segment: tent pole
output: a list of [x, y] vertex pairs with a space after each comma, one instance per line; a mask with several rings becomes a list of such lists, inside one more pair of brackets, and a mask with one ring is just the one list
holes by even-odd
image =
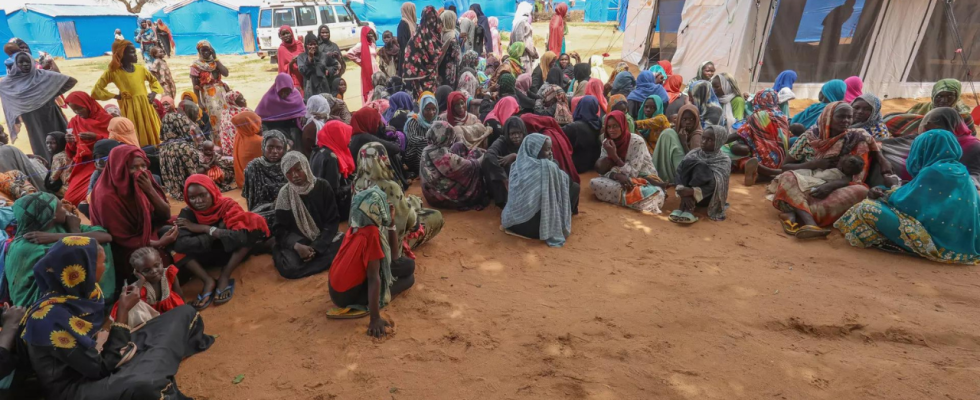
[[[965, 48], [962, 38], [957, 29], [957, 23], [953, 12], [951, 0], [945, 0], [945, 14], [948, 21], [951, 26], [952, 33], [957, 42], [958, 49], [961, 50], [959, 54], [967, 73], [967, 79], [970, 84], [974, 94], [975, 101], [979, 107], [980, 105], [980, 94], [978, 94], [975, 86], [973, 77], [969, 64], [969, 55], [964, 53]], [[954, 53], [954, 60], [956, 57]]]
[[757, 91], [755, 87], [760, 78], [762, 66], [768, 43], [774, 23], [775, 14], [781, 0], [770, 0], [769, 5], [769, 13], [767, 16], [767, 20], [765, 32], [761, 45], [758, 50], [752, 78], [750, 84], [750, 90]]

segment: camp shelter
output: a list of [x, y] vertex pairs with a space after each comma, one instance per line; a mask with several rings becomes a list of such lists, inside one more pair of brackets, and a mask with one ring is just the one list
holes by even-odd
[[689, 80], [703, 61], [713, 61], [717, 71], [732, 73], [744, 91], [754, 91], [771, 86], [777, 74], [784, 70], [795, 70], [799, 76], [794, 89], [798, 97], [816, 99], [822, 84], [828, 80], [859, 76], [864, 80], [864, 90], [885, 98], [929, 97], [934, 81], [945, 78], [955, 78], [964, 82], [964, 92], [973, 92], [971, 84], [980, 84], [966, 66], [980, 64], [980, 0], [763, 0], [755, 1], [697, 0], [630, 0], [629, 15], [643, 15], [634, 26], [628, 26], [624, 41], [624, 59], [645, 67], [659, 59], [652, 57], [658, 52], [649, 39], [636, 41], [634, 37], [647, 38], [658, 15], [666, 28], [663, 11], [668, 3], [683, 3], [676, 41], [676, 51], [670, 58], [676, 72]]
[[[9, 27], [7, 20], [6, 13], [0, 8], [0, 43], [6, 43], [14, 36]], [[6, 75], [6, 68], [0, 68], [0, 77], [1, 77]]]
[[110, 51], [114, 40], [114, 29], [120, 29], [125, 33], [135, 31], [137, 16], [124, 10], [105, 6], [86, 5], [26, 4], [23, 8], [7, 11], [7, 22], [14, 36], [26, 41], [34, 52], [44, 51], [55, 57], [72, 58], [101, 56]]
[[243, 54], [257, 51], [255, 36], [259, 10], [259, 6], [239, 6], [215, 0], [185, 0], [160, 9], [152, 14], [152, 21], [162, 20], [168, 25], [173, 35], [177, 55], [190, 55], [197, 54], [196, 44], [202, 40], [208, 40], [217, 54]]

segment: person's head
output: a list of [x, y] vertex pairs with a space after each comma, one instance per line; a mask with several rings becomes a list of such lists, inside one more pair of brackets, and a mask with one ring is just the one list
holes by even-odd
[[201, 115], [200, 111], [200, 107], [194, 102], [190, 100], [185, 100], [180, 103], [181, 111], [192, 121], [197, 121]]
[[271, 130], [264, 133], [262, 145], [263, 156], [268, 162], [275, 163], [279, 163], [286, 151], [287, 144], [285, 136], [283, 133], [277, 130]]
[[291, 184], [295, 186], [302, 187], [307, 185], [310, 178], [307, 174], [303, 165], [301, 162], [296, 162], [288, 168], [285, 173], [286, 177]]
[[507, 139], [513, 148], [519, 148], [525, 138], [528, 134], [526, 126], [522, 119], [517, 116], [512, 116], [505, 121], [504, 130], [507, 136]]
[[134, 273], [143, 277], [147, 283], [155, 285], [161, 281], [164, 277], [165, 271], [161, 257], [158, 251], [152, 247], [142, 247], [133, 252], [130, 257], [130, 263], [133, 268]]
[[454, 97], [451, 105], [452, 113], [457, 116], [462, 116], [466, 114], [466, 103], [465, 96], [450, 96]]
[[716, 76], [715, 76], [710, 80], [712, 87], [712, 88], [717, 97], [721, 97], [725, 96], [725, 94], [721, 81], [720, 77]]
[[835, 137], [847, 131], [853, 123], [854, 119], [854, 110], [849, 104], [843, 103], [839, 103], [836, 107], [833, 108], [833, 113], [830, 125], [830, 136]]
[[279, 35], [280, 40], [284, 43], [288, 44], [292, 44], [294, 38], [292, 29], [285, 25], [280, 28]]
[[848, 177], [852, 177], [858, 175], [862, 173], [865, 165], [865, 163], [862, 158], [853, 155], [849, 155], [841, 158], [838, 164], [838, 169]]
[[715, 66], [712, 62], [708, 62], [703, 64], [701, 68], [701, 74], [704, 79], [710, 80], [714, 76], [716, 71]]
[[932, 90], [932, 98], [934, 108], [945, 107], [951, 107], [959, 101], [959, 98], [962, 93], [962, 83], [955, 79], [944, 79], [937, 81]]
[[214, 157], [215, 153], [215, 147], [214, 143], [210, 140], [206, 140], [201, 143], [201, 151], [205, 157]]
[[943, 91], [936, 94], [933, 98], [933, 103], [934, 107], [950, 107], [958, 100], [955, 92], [951, 91]]
[[395, 38], [394, 34], [389, 30], [387, 30], [383, 32], [382, 37], [382, 41], [387, 45], [392, 42]]
[[20, 51], [20, 47], [15, 43], [13, 42], [9, 42], [4, 45], [4, 51], [5, 53], [8, 57], [13, 55]]
[[346, 93], [347, 89], [347, 83], [345, 79], [341, 78], [340, 78], [335, 81], [337, 93], [341, 96], [342, 96]]
[[[624, 113], [624, 114], [628, 112], [628, 102], [626, 101], [624, 96], [620, 95], [617, 97], [622, 97], [623, 97], [623, 101], [610, 101], [611, 105], [611, 111], [619, 111]], [[612, 97], [616, 97], [618, 96], [614, 96]]]
[[651, 98], [647, 98], [643, 105], [643, 115], [649, 118], [655, 115], [659, 108], [655, 100]]
[[233, 103], [239, 107], [247, 108], [248, 106], [247, 100], [244, 97], [241, 93], [238, 93]]
[[852, 101], [851, 105], [854, 111], [853, 122], [856, 124], [860, 124], [868, 121], [868, 120], [874, 112], [874, 107], [865, 100], [864, 98], [858, 97]]
[[324, 24], [319, 27], [318, 32], [318, 37], [320, 41], [325, 42], [329, 42], [331, 38], [331, 32], [329, 28], [329, 26]]
[[307, 53], [313, 53], [317, 50], [318, 46], [318, 42], [317, 42], [315, 37], [311, 31], [306, 36], [304, 42], [305, 49]]
[[366, 34], [368, 42], [371, 43], [376, 43], [378, 38], [377, 39], [377, 35], [373, 29], [369, 29], [367, 34]]
[[149, 166], [147, 161], [142, 157], [132, 157], [129, 163], [128, 169], [130, 174], [134, 179], [142, 173], [148, 170]]
[[549, 160], [553, 159], [553, 153], [552, 142], [550, 138], [547, 138], [544, 143], [538, 155], [538, 159], [545, 159]]
[[701, 148], [705, 153], [712, 154], [718, 152], [723, 144], [727, 135], [727, 128], [717, 125], [709, 125], [703, 132], [701, 140]]
[[149, 53], [153, 58], [157, 59], [162, 58], [162, 51], [160, 47], [152, 47], [149, 52]]
[[198, 43], [197, 48], [199, 56], [202, 60], [213, 60], [215, 56], [215, 53], [213, 48], [209, 42], [205, 40], [203, 40]]
[[14, 41], [17, 45], [19, 49], [19, 51], [25, 52], [29, 54], [33, 54], [28, 44], [23, 40], [18, 38], [19, 39], [14, 39]]
[[427, 121], [433, 121], [438, 114], [438, 105], [433, 96], [429, 96], [432, 97], [432, 101], [426, 102], [422, 111], [422, 117]]
[[193, 184], [193, 183], [187, 186], [187, 196], [186, 201], [195, 211], [205, 211], [211, 208], [214, 203], [213, 197], [205, 187], [199, 184]]
[[920, 123], [920, 133], [938, 129], [951, 132], [958, 136], [962, 134], [971, 134], [968, 127], [964, 122], [962, 117], [956, 109], [947, 107], [935, 108], [927, 113], [922, 119]]
[[616, 111], [606, 116], [605, 123], [605, 133], [606, 137], [613, 140], [617, 140], [626, 133], [625, 130], [629, 127], [623, 127], [617, 118], [613, 116], [616, 115]]
[[95, 167], [99, 170], [104, 169], [108, 156], [112, 149], [120, 145], [120, 142], [110, 139], [102, 139], [95, 143], [93, 150], [93, 158], [95, 161]]
[[790, 130], [794, 137], [798, 137], [805, 133], [807, 129], [803, 124], [797, 123], [795, 123], [790, 125]]
[[138, 61], [136, 49], [134, 45], [128, 44], [125, 49], [121, 61], [123, 65], [130, 65], [134, 64]]
[[23, 52], [19, 52], [15, 58], [15, 64], [18, 69], [21, 73], [30, 73], [33, 66], [33, 60], [29, 54]]
[[65, 134], [62, 132], [52, 132], [47, 135], [45, 142], [45, 145], [49, 153], [56, 154], [64, 151], [65, 145]]
[[570, 58], [568, 54], [567, 54], [562, 53], [559, 57], [559, 66], [563, 69], [567, 68], [569, 66], [570, 62]]
[[679, 124], [678, 124], [680, 128], [686, 131], [695, 131], [698, 127], [698, 115], [694, 112], [688, 109], [689, 110], [684, 110], [680, 113]]
[[117, 29], [119, 28], [115, 29], [114, 33], [118, 35], [122, 34], [121, 33], [121, 29]]

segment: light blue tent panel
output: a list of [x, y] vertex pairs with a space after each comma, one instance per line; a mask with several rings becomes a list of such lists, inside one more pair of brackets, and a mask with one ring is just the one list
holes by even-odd
[[241, 6], [239, 9], [239, 13], [247, 13], [250, 15], [252, 30], [253, 35], [255, 44], [255, 49], [252, 51], [258, 51], [259, 42], [258, 39], [258, 35], [256, 34], [256, 30], [258, 26], [258, 19], [260, 7], [256, 6]]
[[[849, 0], [826, 0], [821, 2], [813, 1], [809, 1], [805, 6], [795, 40], [795, 42], [820, 42], [823, 30], [823, 23], [828, 14], [838, 7], [843, 6]], [[841, 38], [849, 38], [853, 36], [866, 0], [853, 0], [853, 12], [843, 25], [841, 32]]]
[[74, 23], [83, 57], [96, 57], [111, 51], [115, 29], [120, 29], [125, 33], [135, 30], [137, 17], [120, 10], [97, 6], [63, 5], [32, 5], [7, 15], [7, 22], [13, 35], [26, 41], [34, 51], [44, 51], [55, 57], [66, 57], [57, 23], [70, 21]]
[[[174, 9], [167, 13], [166, 8], [159, 10], [152, 15], [153, 20], [162, 19], [170, 27], [176, 46], [176, 55], [192, 55], [197, 54], [196, 44], [202, 40], [208, 40], [217, 54], [244, 54], [238, 15], [240, 12], [249, 14], [253, 21], [253, 33], [257, 24], [258, 10], [254, 7], [242, 7], [240, 11], [206, 0], [196, 0]], [[253, 16], [248, 8], [255, 8]]]
[[[6, 43], [14, 36], [8, 25], [7, 20], [6, 14], [4, 10], [0, 9], [0, 43]], [[0, 67], [0, 77], [1, 77], [6, 75], [6, 68]], [[6, 58], [4, 54], [4, 56], [0, 56]]]

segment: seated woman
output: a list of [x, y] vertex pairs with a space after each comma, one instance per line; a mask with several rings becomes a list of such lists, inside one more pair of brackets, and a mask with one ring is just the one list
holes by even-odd
[[781, 168], [786, 159], [785, 155], [789, 148], [790, 144], [789, 140], [793, 135], [787, 119], [783, 114], [779, 106], [776, 92], [771, 89], [764, 89], [755, 95], [752, 102], [754, 112], [746, 118], [745, 123], [740, 127], [735, 135], [729, 135], [728, 145], [722, 147], [722, 151], [726, 153], [732, 160], [735, 169], [744, 170], [744, 184], [749, 187], [755, 184], [760, 175], [770, 179], [782, 173]]
[[534, 110], [534, 114], [547, 117], [554, 118], [559, 125], [563, 126], [573, 122], [573, 117], [569, 105], [566, 93], [558, 85], [546, 84], [537, 92], [538, 97], [535, 103]]
[[486, 198], [480, 171], [484, 151], [480, 148], [468, 149], [464, 143], [460, 142], [449, 124], [444, 121], [435, 121], [427, 134], [429, 144], [423, 151], [420, 177], [423, 195], [428, 203], [432, 207], [455, 209], [462, 211], [473, 209], [480, 210], [486, 206]]
[[[51, 193], [34, 193], [18, 200], [13, 206], [13, 211], [17, 225], [17, 235], [8, 248], [4, 274], [8, 286], [7, 290], [14, 305], [29, 307], [43, 294], [34, 280], [33, 269], [35, 265], [60, 239], [70, 236], [81, 236], [93, 239], [103, 245], [104, 251], [110, 251], [111, 236], [101, 227], [84, 225], [77, 216], [69, 212], [63, 204]], [[112, 299], [115, 294], [115, 272], [112, 254], [106, 257], [106, 271], [100, 283], [104, 288], [103, 292], [106, 297]]]
[[297, 279], [320, 273], [329, 268], [340, 247], [343, 235], [338, 235], [338, 227], [340, 220], [334, 190], [326, 180], [315, 177], [305, 156], [298, 152], [291, 151], [284, 156], [281, 165], [284, 174], [288, 180], [288, 184], [281, 189], [276, 202], [276, 223], [273, 227], [276, 243], [273, 249], [273, 258], [275, 266], [281, 276], [288, 279]]
[[[181, 94], [180, 100], [178, 103], [178, 112], [183, 111], [192, 123], [196, 126], [201, 138], [213, 139], [213, 127], [211, 123], [211, 118], [206, 109], [200, 107], [201, 102], [198, 100], [198, 96], [194, 93], [190, 91], [186, 91]], [[184, 106], [185, 102], [195, 106], [194, 108]]]
[[610, 97], [609, 103], [610, 111], [618, 111], [622, 112], [626, 115], [630, 133], [637, 133], [635, 126], [635, 122], [633, 118], [628, 111], [628, 101], [626, 95], [620, 94], [615, 94]]
[[746, 104], [741, 91], [737, 85], [737, 81], [732, 76], [725, 72], [722, 72], [715, 75], [711, 78], [711, 85], [723, 109], [723, 114], [726, 122], [725, 127], [733, 127], [736, 122], [741, 121], [745, 118]]
[[360, 151], [357, 170], [352, 187], [352, 192], [356, 194], [375, 185], [385, 192], [388, 203], [395, 207], [395, 218], [398, 231], [399, 243], [405, 243], [407, 256], [414, 258], [410, 250], [418, 247], [434, 238], [442, 229], [444, 222], [440, 211], [422, 208], [422, 200], [415, 195], [406, 195], [396, 180], [394, 169], [387, 156], [384, 146], [378, 143], [368, 143]]
[[554, 118], [532, 114], [522, 114], [520, 117], [525, 124], [528, 132], [536, 133], [540, 133], [551, 138], [553, 157], [561, 169], [568, 174], [570, 178], [573, 182], [580, 183], [580, 177], [576, 168], [573, 156], [573, 149], [571, 143], [559, 124]]
[[46, 148], [51, 157], [48, 161], [49, 170], [45, 178], [45, 191], [55, 194], [59, 198], [63, 198], [66, 190], [72, 167], [71, 162], [65, 151], [67, 143], [66, 138], [66, 134], [62, 132], [51, 132], [47, 134], [45, 142]]
[[869, 134], [878, 141], [891, 138], [891, 135], [886, 124], [884, 123], [881, 111], [882, 104], [880, 99], [872, 93], [865, 93], [852, 100], [851, 104], [854, 109], [854, 123], [853, 127], [866, 130]]
[[640, 112], [640, 117], [635, 123], [638, 133], [646, 142], [650, 153], [654, 154], [656, 150], [656, 145], [661, 134], [667, 129], [671, 128], [670, 122], [664, 114], [664, 104], [659, 95], [650, 95], [644, 102]]
[[383, 191], [375, 186], [356, 194], [353, 199], [349, 226], [339, 251], [330, 268], [329, 277], [329, 292], [331, 300], [340, 310], [335, 309], [328, 312], [328, 317], [348, 318], [370, 314], [368, 334], [374, 337], [384, 337], [390, 324], [380, 316], [380, 309], [389, 304], [391, 300], [414, 284], [415, 261], [401, 255], [401, 246], [397, 246], [398, 241], [395, 217], [391, 215], [393, 206], [389, 206]]
[[352, 127], [338, 120], [330, 120], [317, 134], [317, 147], [310, 160], [311, 169], [313, 177], [324, 180], [329, 184], [334, 196], [339, 219], [344, 220], [349, 215], [350, 201], [352, 196], [351, 191], [352, 175], [356, 169], [356, 165], [349, 151], [349, 146], [352, 133]]
[[307, 112], [302, 93], [294, 87], [292, 78], [288, 74], [280, 73], [276, 78], [273, 86], [265, 93], [254, 111], [262, 118], [263, 131], [276, 130], [282, 132], [289, 141], [289, 148], [302, 149], [302, 128], [301, 121]]
[[[199, 309], [207, 308], [212, 299], [217, 304], [224, 304], [231, 300], [235, 287], [235, 280], [230, 278], [232, 273], [250, 254], [257, 254], [265, 251], [271, 243], [266, 243], [271, 235], [265, 220], [259, 215], [244, 210], [235, 200], [223, 197], [219, 189], [209, 177], [199, 174], [193, 174], [187, 180], [184, 187], [184, 200], [187, 206], [181, 210], [176, 221], [179, 232], [173, 250], [185, 256], [180, 260], [181, 266], [187, 266], [190, 271], [205, 283], [195, 307]], [[217, 284], [202, 267], [220, 265], [221, 269]]]
[[239, 188], [243, 187], [245, 178], [244, 171], [248, 164], [253, 160], [262, 156], [262, 145], [263, 139], [261, 129], [261, 118], [253, 112], [249, 111], [244, 111], [231, 118], [231, 122], [235, 131], [233, 150], [233, 161], [235, 181]]
[[627, 95], [629, 115], [638, 120], [640, 116], [641, 109], [646, 101], [651, 95], [655, 95], [661, 98], [664, 103], [668, 102], [669, 98], [668, 94], [661, 84], [657, 82], [657, 78], [652, 71], [641, 71], [636, 80], [636, 87]]
[[675, 182], [679, 166], [686, 154], [694, 150], [700, 149], [703, 132], [699, 113], [697, 108], [692, 104], [686, 104], [679, 112], [676, 118], [677, 122], [676, 129], [666, 129], [661, 133], [651, 157], [659, 177], [667, 182]]
[[602, 146], [602, 151], [595, 167], [600, 176], [591, 180], [590, 185], [597, 198], [602, 201], [630, 208], [646, 213], [659, 214], [666, 198], [665, 185], [658, 176], [645, 142], [641, 136], [625, 132], [626, 116], [622, 112], [612, 111], [605, 119], [604, 134], [606, 138]]
[[448, 100], [449, 109], [445, 112], [440, 114], [438, 120], [447, 122], [452, 129], [463, 144], [469, 149], [482, 148], [486, 148], [487, 142], [497, 139], [490, 136], [494, 131], [488, 128], [481, 123], [478, 117], [468, 112], [466, 107], [467, 99], [466, 95], [458, 91], [454, 91], [449, 95]]
[[821, 116], [824, 109], [830, 104], [844, 100], [846, 92], [846, 82], [836, 79], [827, 82], [822, 87], [818, 97], [818, 103], [812, 104], [801, 112], [796, 115], [790, 120], [790, 124], [800, 124], [809, 129], [816, 124]]
[[709, 218], [714, 221], [723, 221], [726, 217], [729, 178], [731, 171], [731, 159], [720, 150], [728, 136], [728, 129], [717, 125], [712, 125], [704, 130], [702, 137], [702, 143], [700, 148], [687, 154], [678, 168], [676, 193], [681, 199], [680, 208], [671, 213], [669, 217], [670, 221], [677, 223], [690, 224], [697, 222], [698, 218], [692, 214], [696, 206], [708, 207], [707, 213]]
[[27, 179], [27, 181], [35, 190], [42, 190], [45, 188], [44, 183], [48, 170], [34, 162], [17, 147], [10, 145], [2, 145], [0, 148], [0, 173], [10, 173], [15, 171]]
[[487, 151], [481, 164], [483, 178], [492, 201], [500, 208], [504, 209], [509, 197], [509, 178], [511, 167], [518, 157], [517, 153], [524, 139], [528, 134], [526, 126], [520, 117], [513, 116], [507, 119], [503, 129], [505, 133], [494, 142]]
[[571, 232], [571, 224], [572, 210], [577, 209], [579, 185], [571, 181], [552, 159], [550, 139], [544, 135], [533, 133], [524, 138], [510, 176], [513, 190], [509, 191], [509, 198], [501, 216], [502, 227], [509, 233], [528, 238], [542, 240], [552, 247], [562, 247]]
[[183, 191], [184, 183], [188, 177], [199, 172], [201, 166], [201, 154], [196, 144], [204, 138], [200, 134], [200, 129], [187, 115], [197, 113], [198, 108], [196, 104], [185, 101], [181, 103], [181, 108], [186, 111], [167, 114], [161, 122], [161, 129], [159, 151], [161, 167], [161, 177], [163, 186], [170, 197], [176, 200], [183, 200]]
[[421, 96], [419, 103], [419, 112], [415, 112], [411, 113], [405, 123], [403, 130], [406, 136], [406, 148], [402, 161], [408, 168], [408, 176], [417, 176], [421, 162], [422, 152], [427, 145], [427, 141], [426, 137], [429, 129], [438, 116], [438, 104], [435, 96], [430, 93], [426, 93]]
[[[924, 132], [934, 129], [940, 129], [949, 131], [953, 133], [961, 147], [963, 154], [960, 160], [976, 183], [980, 188], [980, 140], [971, 132], [963, 121], [961, 116], [954, 108], [944, 107], [934, 109], [925, 115], [919, 125], [920, 130]], [[906, 166], [911, 147], [919, 134], [907, 134], [900, 137], [883, 140], [880, 145], [884, 157], [901, 180], [906, 181], [913, 179]]]
[[886, 191], [877, 187], [868, 191], [868, 198], [851, 208], [834, 224], [852, 246], [866, 248], [873, 247], [889, 251], [914, 254], [934, 262], [980, 265], [980, 237], [976, 232], [980, 231], [980, 215], [976, 211], [980, 205], [977, 190], [965, 166], [958, 161], [962, 155], [961, 145], [953, 134], [945, 130], [933, 129], [919, 135], [913, 144], [908, 159], [909, 172], [914, 176], [913, 180], [899, 188]]
[[[836, 158], [848, 155], [858, 156], [864, 161], [865, 167], [861, 175], [853, 179], [858, 182], [868, 182], [872, 160], [880, 164], [881, 175], [891, 175], [891, 167], [880, 161], [877, 144], [865, 130], [851, 128], [854, 110], [845, 102], [835, 102], [827, 105], [817, 124], [808, 130], [792, 147], [782, 168], [785, 172], [774, 179], [768, 189], [773, 195], [773, 206], [782, 212], [781, 216], [784, 232], [802, 239], [828, 236], [831, 231], [822, 227], [830, 226], [849, 209], [867, 196], [868, 188], [865, 184], [853, 184], [851, 179], [834, 180], [804, 193], [801, 189], [793, 170], [822, 170], [834, 168], [838, 165]], [[890, 186], [899, 183], [893, 176], [886, 184]]]
[[274, 204], [282, 187], [288, 183], [281, 169], [280, 162], [282, 157], [288, 149], [288, 143], [283, 133], [276, 130], [264, 132], [262, 143], [262, 156], [251, 161], [244, 170], [244, 184], [242, 188], [242, 197], [246, 199], [248, 210], [264, 217], [268, 226], [274, 226], [275, 211]]
[[103, 399], [185, 398], [178, 388], [174, 377], [182, 360], [207, 349], [214, 343], [214, 336], [204, 334], [203, 321], [193, 308], [186, 306], [178, 307], [150, 321], [132, 333], [128, 313], [140, 300], [139, 291], [135, 286], [127, 286], [120, 296], [118, 317], [107, 330], [107, 340], [99, 346], [96, 335], [104, 329], [106, 303], [98, 282], [103, 277], [105, 253], [95, 241], [85, 237], [67, 237], [62, 239], [34, 267], [34, 278], [43, 296], [28, 310], [22, 337], [39, 382], [47, 399], [62, 400], [86, 398]]
[[[356, 164], [360, 153], [360, 148], [369, 143], [379, 143], [385, 146], [386, 151], [392, 159], [394, 165], [403, 165], [402, 152], [407, 142], [399, 140], [394, 134], [394, 127], [386, 127], [380, 112], [372, 108], [364, 107], [357, 111], [354, 115], [351, 123], [352, 135], [349, 147], [350, 153]], [[404, 171], [401, 167], [394, 171], [403, 188], [408, 188], [408, 182], [404, 177]]]
[[294, 151], [298, 151], [309, 157], [316, 147], [316, 140], [317, 134], [330, 118], [330, 105], [328, 100], [323, 95], [315, 94], [308, 98], [306, 114], [304, 118], [304, 126], [302, 132], [302, 138], [301, 142], [293, 147]]
[[331, 118], [340, 120], [346, 124], [351, 124], [352, 115], [343, 99], [332, 96], [324, 96], [330, 104], [330, 114]]
[[691, 104], [697, 108], [701, 123], [702, 129], [710, 125], [721, 125], [729, 128], [726, 118], [710, 82], [706, 81], [697, 81], [689, 88]]
[[86, 199], [90, 180], [95, 168], [92, 157], [95, 144], [100, 140], [109, 138], [108, 125], [112, 118], [87, 92], [77, 91], [67, 95], [66, 102], [76, 115], [69, 121], [68, 128], [73, 132], [65, 137], [67, 141], [66, 152], [74, 165], [69, 178], [69, 182], [64, 199], [77, 206]]
[[962, 89], [962, 83], [955, 79], [943, 79], [936, 82], [932, 90], [932, 101], [917, 104], [905, 113], [893, 114], [883, 119], [892, 137], [899, 137], [920, 132], [919, 126], [924, 116], [933, 109], [947, 107], [955, 109], [965, 123], [967, 128], [973, 135], [977, 134], [975, 123], [971, 114], [971, 108], [961, 101]]
[[162, 188], [151, 176], [148, 170], [149, 162], [142, 150], [134, 146], [120, 145], [111, 150], [105, 168], [93, 190], [92, 198], [99, 200], [90, 204], [90, 211], [92, 223], [105, 229], [112, 237], [112, 254], [115, 265], [117, 283], [132, 278], [133, 271], [129, 261], [132, 253], [137, 249], [148, 246], [162, 249], [172, 244], [178, 235], [175, 229], [160, 237], [157, 232], [171, 219], [170, 206]]
[[601, 152], [601, 134], [602, 122], [599, 116], [600, 103], [595, 96], [585, 95], [579, 101], [573, 115], [574, 122], [563, 127], [563, 131], [572, 147], [572, 158], [576, 171], [581, 174], [591, 170], [594, 166]]

